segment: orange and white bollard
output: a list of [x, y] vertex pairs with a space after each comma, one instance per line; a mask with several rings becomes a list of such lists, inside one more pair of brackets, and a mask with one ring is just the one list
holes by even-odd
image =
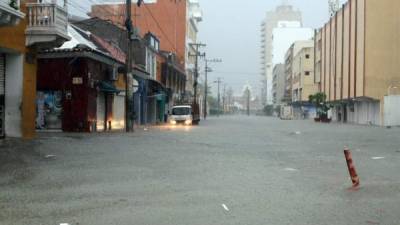
[[352, 189], [356, 189], [359, 187], [360, 183], [360, 181], [355, 168], [352, 157], [351, 151], [346, 147], [345, 146], [344, 153], [346, 160], [350, 176], [353, 184]]

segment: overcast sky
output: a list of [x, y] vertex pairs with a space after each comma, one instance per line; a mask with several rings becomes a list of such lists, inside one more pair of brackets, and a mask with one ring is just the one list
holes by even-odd
[[[260, 24], [265, 16], [265, 12], [269, 10], [274, 10], [276, 6], [282, 3], [282, 0], [199, 0], [204, 14], [204, 20], [200, 24], [199, 41], [208, 45], [202, 50], [206, 51], [208, 58], [221, 58], [224, 62], [210, 66], [216, 71], [209, 74], [209, 79], [210, 83], [218, 77], [222, 77], [227, 85], [233, 87], [236, 94], [241, 94], [242, 87], [248, 82], [253, 86], [254, 91], [259, 95], [260, 81], [261, 77], [260, 72]], [[287, 0], [297, 9], [301, 9], [303, 15], [304, 27], [318, 28], [329, 19], [328, 0]], [[82, 6], [81, 8], [88, 8], [91, 2], [99, 2], [102, 0], [91, 1], [73, 0], [71, 1]], [[72, 8], [72, 12], [79, 15], [82, 10]], [[200, 80], [204, 79], [202, 72]], [[213, 93], [216, 94], [215, 88]]]
[[[281, 4], [283, 0], [199, 0], [204, 14], [204, 20], [200, 25], [200, 33], [199, 37], [200, 41], [207, 44], [206, 51], [209, 58], [219, 58], [223, 59], [223, 63], [212, 66], [216, 72], [210, 74], [210, 80], [214, 80], [218, 77], [223, 77], [228, 86], [232, 86], [235, 90], [235, 94], [240, 94], [243, 86], [248, 81], [259, 94], [260, 82], [261, 77], [260, 72], [260, 25], [265, 15], [266, 11], [273, 10], [276, 6]], [[294, 7], [302, 11], [304, 24], [305, 27], [318, 28], [329, 19], [328, 0], [288, 0]]]

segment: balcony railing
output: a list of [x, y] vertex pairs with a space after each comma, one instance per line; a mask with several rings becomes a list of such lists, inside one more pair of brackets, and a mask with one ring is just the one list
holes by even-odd
[[0, 26], [10, 26], [17, 25], [20, 21], [22, 19], [25, 17], [25, 14], [20, 11], [19, 8], [19, 1], [16, 1], [16, 3], [15, 8], [11, 7], [10, 2], [9, 0], [0, 0]]
[[26, 32], [27, 36], [26, 45], [29, 46], [38, 45], [42, 48], [50, 48], [57, 47], [61, 46], [64, 42], [70, 40], [67, 29], [68, 25], [68, 13], [66, 5], [62, 7], [58, 5], [54, 2], [55, 3], [27, 3], [27, 8], [28, 26]]

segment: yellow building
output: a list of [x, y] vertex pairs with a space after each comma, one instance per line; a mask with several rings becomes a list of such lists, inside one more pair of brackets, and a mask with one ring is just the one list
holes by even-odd
[[366, 124], [384, 125], [390, 123], [385, 116], [389, 111], [384, 109], [394, 107], [387, 102], [385, 107], [385, 96], [393, 94], [393, 89], [397, 89], [400, 79], [400, 57], [399, 53], [400, 47], [400, 32], [399, 34], [400, 21], [398, 14], [400, 10], [400, 1], [386, 0], [349, 0], [315, 35], [316, 56], [315, 65], [315, 80], [319, 85], [320, 91], [324, 92], [330, 102], [335, 103], [335, 107], [332, 111], [333, 119], [339, 121]]
[[300, 50], [294, 58], [293, 63], [293, 73], [292, 86], [293, 90], [292, 97], [292, 102], [309, 102], [309, 96], [314, 94], [318, 92], [318, 87], [314, 81], [314, 52], [313, 41], [310, 41], [312, 47], [305, 47]]
[[[313, 48], [314, 44], [313, 40], [299, 40], [294, 42], [286, 52], [285, 57], [284, 74], [285, 72], [285, 92], [283, 101], [289, 103], [295, 99], [293, 97], [294, 89], [293, 85], [295, 84], [299, 84], [300, 79], [294, 82], [295, 75], [299, 75], [301, 68], [301, 64], [304, 62], [299, 62], [306, 56], [298, 53], [305, 48]], [[307, 63], [311, 63], [311, 67], [313, 67], [313, 61], [307, 59]], [[307, 64], [307, 71], [312, 71], [309, 64]], [[297, 55], [297, 62], [294, 61]], [[298, 85], [297, 88], [300, 86]]]
[[67, 17], [66, 2], [41, 3], [43, 1], [24, 0], [16, 1], [16, 5], [10, 4], [15, 1], [6, 0], [0, 2], [0, 46], [0, 104], [1, 136], [32, 138], [35, 134], [36, 104], [36, 72], [37, 68], [36, 53], [42, 49], [57, 47], [69, 39], [67, 32]]

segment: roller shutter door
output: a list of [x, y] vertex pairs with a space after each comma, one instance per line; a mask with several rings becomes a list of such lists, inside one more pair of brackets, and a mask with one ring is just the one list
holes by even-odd
[[97, 131], [104, 131], [105, 129], [105, 119], [106, 111], [105, 96], [103, 92], [99, 92], [97, 98]]

